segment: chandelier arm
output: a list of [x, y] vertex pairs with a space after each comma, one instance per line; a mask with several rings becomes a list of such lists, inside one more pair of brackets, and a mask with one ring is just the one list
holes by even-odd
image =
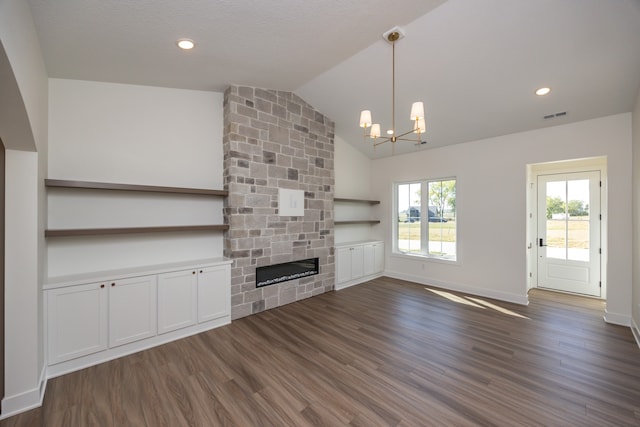
[[373, 146], [375, 147], [377, 146], [385, 143], [391, 141], [391, 139], [389, 138], [385, 138], [385, 139], [379, 142], [374, 142]]
[[409, 130], [411, 131], [408, 131], [399, 135], [397, 135], [396, 139], [399, 139], [411, 133], [414, 133], [414, 130]]

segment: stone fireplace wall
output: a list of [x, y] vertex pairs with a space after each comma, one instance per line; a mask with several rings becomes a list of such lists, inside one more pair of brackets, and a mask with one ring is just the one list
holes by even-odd
[[[224, 186], [229, 193], [224, 210], [225, 220], [230, 226], [224, 240], [224, 255], [233, 260], [231, 276], [232, 320], [333, 290], [335, 277], [333, 200], [334, 184], [334, 123], [293, 93], [242, 86], [231, 86], [224, 94]], [[256, 289], [255, 273], [256, 267], [315, 257], [319, 258], [319, 274]], [[278, 210], [278, 188], [304, 190], [304, 217], [280, 216]]]

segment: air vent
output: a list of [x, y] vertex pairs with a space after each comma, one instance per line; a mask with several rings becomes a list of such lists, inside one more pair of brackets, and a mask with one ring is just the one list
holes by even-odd
[[567, 112], [565, 111], [563, 112], [559, 112], [543, 116], [543, 119], [550, 119], [555, 118], [562, 117], [567, 115]]

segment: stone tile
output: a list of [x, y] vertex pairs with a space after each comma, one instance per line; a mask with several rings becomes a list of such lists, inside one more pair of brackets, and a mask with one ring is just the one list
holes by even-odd
[[232, 320], [236, 320], [240, 318], [245, 317], [252, 314], [252, 303], [246, 303], [248, 304], [244, 304], [233, 306], [231, 308], [231, 318]]
[[247, 99], [252, 99], [254, 96], [254, 88], [250, 87], [243, 86], [241, 87], [236, 87], [237, 89], [237, 94], [241, 97]]
[[252, 306], [252, 313], [255, 314], [261, 312], [265, 310], [265, 300], [263, 299], [264, 300], [255, 301]]
[[277, 102], [277, 98], [276, 94], [270, 91], [263, 89], [256, 88], [255, 91], [255, 97], [257, 98], [261, 98], [268, 101], [275, 103]]
[[263, 288], [258, 288], [251, 291], [245, 292], [244, 295], [244, 302], [252, 302], [261, 300], [263, 298], [262, 289]]

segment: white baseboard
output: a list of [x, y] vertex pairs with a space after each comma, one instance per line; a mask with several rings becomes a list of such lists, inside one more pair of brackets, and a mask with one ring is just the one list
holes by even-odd
[[529, 301], [526, 292], [522, 295], [497, 291], [456, 283], [451, 283], [443, 282], [419, 276], [398, 272], [386, 270], [383, 275], [398, 279], [414, 282], [425, 285], [429, 285], [449, 290], [467, 293], [472, 295], [479, 296], [522, 305], [528, 305]]
[[612, 313], [605, 309], [605, 313], [604, 318], [605, 322], [612, 324], [629, 327], [631, 326], [631, 318], [629, 315], [625, 315], [617, 313]]
[[631, 320], [631, 330], [637, 344], [640, 349], [640, 328], [633, 318]]
[[12, 396], [6, 396], [1, 400], [2, 412], [0, 416], [0, 420], [8, 418], [41, 406], [43, 401], [47, 383], [46, 370], [46, 366], [43, 366], [40, 376], [37, 388]]

